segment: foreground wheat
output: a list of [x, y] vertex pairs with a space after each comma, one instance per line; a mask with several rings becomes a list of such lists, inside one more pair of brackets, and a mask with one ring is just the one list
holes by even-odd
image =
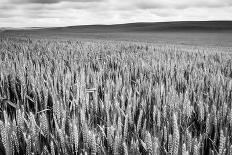
[[198, 48], [187, 46], [159, 45], [142, 43], [98, 41], [84, 42], [49, 40], [38, 40], [23, 38], [3, 38], [0, 43], [0, 115], [0, 130], [1, 136], [0, 154], [93, 154], [126, 154], [170, 154], [174, 155], [205, 154], [231, 154], [232, 143], [231, 139], [232, 111], [231, 101], [232, 83], [232, 69], [231, 54], [225, 51], [230, 49], [225, 49], [222, 53], [218, 49]]

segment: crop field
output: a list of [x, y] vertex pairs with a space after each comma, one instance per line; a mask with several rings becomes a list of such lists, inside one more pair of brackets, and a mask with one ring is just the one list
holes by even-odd
[[159, 44], [124, 41], [105, 41], [101, 40], [85, 41], [18, 38], [8, 37], [0, 37], [0, 154], [13, 155], [21, 154], [32, 155], [56, 155], [60, 154], [105, 155], [205, 155], [232, 155], [232, 47], [200, 47], [183, 45]]

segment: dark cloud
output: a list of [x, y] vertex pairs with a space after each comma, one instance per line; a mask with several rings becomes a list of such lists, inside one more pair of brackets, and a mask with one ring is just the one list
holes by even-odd
[[[9, 10], [15, 8], [15, 6], [13, 5], [0, 5], [0, 10]], [[1, 11], [0, 15], [2, 13]]]
[[0, 16], [0, 18], [6, 18], [13, 17], [7, 13], [1, 13]]
[[24, 10], [27, 11], [44, 11], [51, 10], [49, 11], [61, 10], [59, 11], [63, 10], [64, 11], [68, 9], [76, 9], [81, 10], [85, 9], [88, 10], [98, 6], [100, 4], [97, 2], [90, 2], [92, 3], [88, 2], [89, 3], [85, 2], [68, 2], [64, 3], [57, 3], [47, 4], [43, 4], [31, 3], [23, 6]]
[[50, 4], [62, 2], [99, 2], [104, 0], [11, 0], [12, 2], [19, 3], [37, 3], [46, 4]]
[[157, 3], [152, 3], [142, 2], [144, 3], [140, 2], [135, 5], [140, 9], [154, 9], [161, 8], [166, 7], [162, 5]]

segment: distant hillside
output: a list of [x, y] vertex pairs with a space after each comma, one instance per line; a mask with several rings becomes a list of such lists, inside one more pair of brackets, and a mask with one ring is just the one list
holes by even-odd
[[106, 25], [95, 25], [77, 26], [73, 26], [61, 28], [57, 28], [47, 29], [50, 30], [55, 31], [57, 30], [61, 31], [86, 33], [91, 32], [89, 33], [96, 32], [141, 32], [170, 31], [223, 31], [232, 30], [232, 21], [205, 21], [199, 22], [191, 21], [189, 22], [168, 22], [148, 23], [132, 23], [126, 24]]
[[209, 32], [228, 31], [232, 31], [232, 21], [180, 21], [178, 22], [170, 22], [140, 23], [116, 24], [114, 25], [91, 25], [73, 26], [65, 27], [47, 28], [33, 29], [35, 28], [29, 29], [29, 28], [22, 30], [4, 30], [7, 32], [16, 32], [14, 31], [21, 32], [42, 33], [56, 33], [60, 34], [67, 33], [107, 33], [128, 32], [183, 32], [196, 32]]

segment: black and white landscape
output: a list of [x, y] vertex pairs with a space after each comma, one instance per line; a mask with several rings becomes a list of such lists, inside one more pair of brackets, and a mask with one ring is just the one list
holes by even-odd
[[159, 1], [155, 0], [126, 0], [122, 1], [110, 0], [0, 0], [0, 155], [61, 155], [78, 154], [105, 155], [213, 155], [232, 155], [232, 4], [231, 0], [182, 0], [178, 1], [168, 0]]

